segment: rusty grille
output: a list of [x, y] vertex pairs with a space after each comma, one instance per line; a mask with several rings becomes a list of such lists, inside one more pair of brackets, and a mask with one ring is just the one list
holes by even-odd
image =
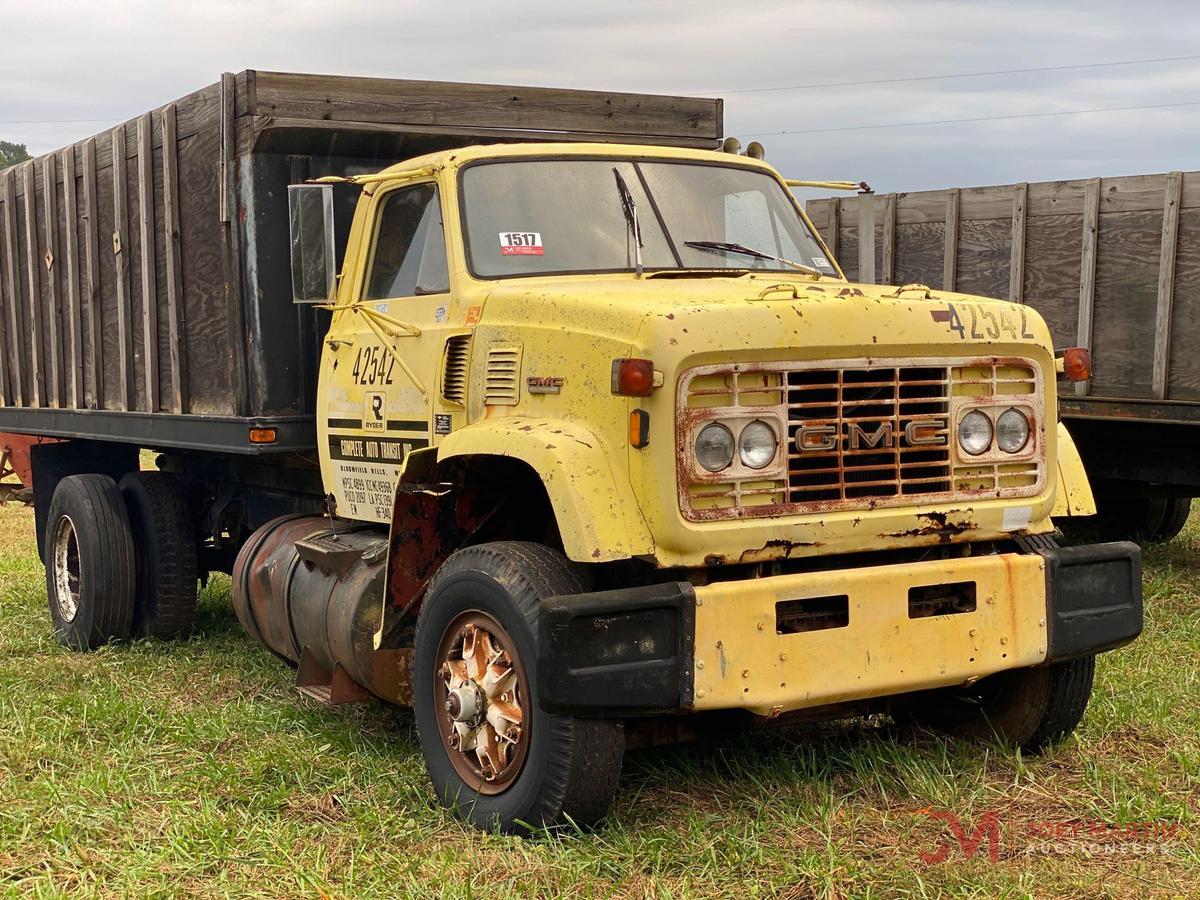
[[[680, 379], [680, 451], [678, 458], [682, 509], [692, 519], [807, 513], [819, 510], [898, 505], [968, 497], [1018, 497], [1035, 495], [1045, 484], [1044, 410], [1039, 370], [1031, 360], [987, 357], [961, 360], [924, 359], [880, 360], [867, 364], [839, 360], [817, 363], [767, 363], [751, 367], [706, 366], [691, 370]], [[774, 465], [756, 472], [736, 464], [714, 475], [690, 465], [690, 438], [708, 421], [722, 421], [734, 428], [758, 417], [773, 422], [788, 438]], [[1012, 405], [1024, 410], [1036, 424], [1026, 450], [1012, 455], [994, 451], [972, 458], [961, 458], [953, 446], [957, 416], [974, 407], [993, 415]], [[824, 429], [824, 445], [799, 451], [796, 435], [803, 429]], [[926, 437], [937, 436], [939, 445], [914, 443], [905, 436], [910, 424]]]
[[[918, 495], [950, 491], [951, 482], [949, 436], [945, 422], [949, 412], [949, 372], [946, 366], [900, 366], [892, 367], [813, 369], [786, 372], [789, 443], [788, 463], [789, 501], [798, 504]], [[898, 438], [911, 422], [942, 422], [936, 433], [942, 443], [938, 446], [909, 446]], [[796, 434], [801, 427], [833, 429], [834, 449], [798, 452]]]

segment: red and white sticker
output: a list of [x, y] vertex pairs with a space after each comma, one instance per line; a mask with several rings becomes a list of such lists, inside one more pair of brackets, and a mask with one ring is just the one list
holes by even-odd
[[544, 249], [541, 234], [534, 232], [505, 232], [499, 233], [500, 249], [501, 255], [509, 256], [530, 255], [544, 256]]

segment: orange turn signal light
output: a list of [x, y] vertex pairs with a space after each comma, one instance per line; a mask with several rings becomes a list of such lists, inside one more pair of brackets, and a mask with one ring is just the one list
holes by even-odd
[[651, 360], [632, 358], [625, 358], [613, 360], [611, 386], [613, 394], [637, 397], [649, 396], [654, 388], [654, 366]]
[[1063, 372], [1066, 378], [1073, 382], [1087, 381], [1091, 377], [1092, 369], [1092, 363], [1089, 349], [1084, 347], [1064, 348], [1063, 355]]
[[252, 444], [270, 444], [276, 441], [277, 434], [275, 428], [249, 428], [249, 439]]
[[631, 446], [638, 449], [646, 447], [649, 443], [649, 415], [645, 410], [635, 409], [630, 413], [629, 422], [629, 441]]

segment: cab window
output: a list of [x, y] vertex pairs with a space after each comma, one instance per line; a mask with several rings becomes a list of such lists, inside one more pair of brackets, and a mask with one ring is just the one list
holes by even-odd
[[393, 191], [386, 196], [378, 220], [378, 233], [369, 272], [364, 299], [380, 299], [449, 292], [449, 283], [443, 225], [437, 189], [435, 184], [422, 184]]

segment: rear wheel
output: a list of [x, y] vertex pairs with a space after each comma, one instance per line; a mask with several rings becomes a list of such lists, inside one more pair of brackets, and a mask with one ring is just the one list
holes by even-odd
[[536, 662], [537, 607], [542, 598], [582, 592], [585, 588], [576, 570], [561, 554], [535, 543], [499, 542], [460, 550], [445, 562], [431, 584], [419, 616], [413, 654], [414, 713], [427, 769], [440, 801], [478, 827], [518, 833], [571, 821], [581, 825], [594, 824], [606, 814], [616, 793], [624, 748], [623, 726], [619, 721], [593, 720], [547, 713], [539, 707]]
[[1163, 519], [1149, 539], [1156, 542], [1166, 542], [1175, 538], [1182, 530], [1186, 524], [1190, 515], [1192, 498], [1188, 497], [1171, 497], [1165, 499], [1165, 509]]
[[135, 636], [169, 639], [188, 635], [194, 624], [198, 582], [196, 537], [185, 495], [179, 481], [167, 473], [138, 471], [125, 474], [118, 487], [127, 506], [136, 547], [137, 577], [133, 632]]
[[127, 512], [116, 485], [109, 476], [88, 474], [65, 477], [58, 483], [49, 507], [44, 540], [48, 602], [57, 640], [68, 649], [90, 651], [115, 638], [129, 637], [133, 617], [135, 572], [133, 541]]
[[1013, 670], [986, 677], [970, 687], [941, 689], [898, 698], [892, 710], [898, 720], [971, 739], [996, 740], [1035, 754], [1065, 739], [1080, 723], [1090, 698], [1094, 674], [1095, 656], [1089, 656], [1045, 666]]

